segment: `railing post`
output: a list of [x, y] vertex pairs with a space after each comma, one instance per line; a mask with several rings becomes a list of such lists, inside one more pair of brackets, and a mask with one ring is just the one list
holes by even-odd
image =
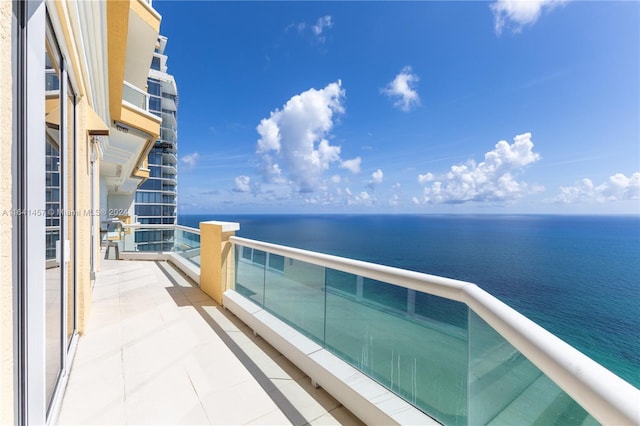
[[207, 221], [209, 222], [200, 222], [200, 239], [201, 243], [200, 252], [200, 288], [218, 303], [222, 305], [222, 295], [224, 291], [232, 285], [234, 262], [234, 252], [232, 243], [228, 239], [235, 235], [235, 231], [239, 230], [239, 223], [231, 222]]

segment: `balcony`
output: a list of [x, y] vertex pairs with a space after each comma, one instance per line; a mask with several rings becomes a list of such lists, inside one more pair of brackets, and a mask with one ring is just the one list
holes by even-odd
[[162, 109], [165, 110], [173, 111], [177, 111], [177, 106], [175, 100], [167, 97], [162, 97]]
[[150, 95], [146, 92], [137, 87], [130, 83], [125, 81], [123, 88], [123, 101], [127, 102], [131, 105], [144, 111], [149, 112], [149, 99]]
[[175, 154], [174, 153], [166, 152], [163, 149], [162, 156], [163, 160], [163, 164], [171, 166], [175, 166], [177, 163], [177, 158]]
[[168, 179], [175, 179], [177, 172], [175, 165], [173, 165], [165, 164], [161, 166], [162, 168], [162, 177]]
[[[124, 260], [156, 260], [148, 263], [162, 269], [168, 260], [195, 281], [203, 292], [237, 316], [233, 318], [207, 298], [208, 305], [191, 307], [197, 312], [204, 310], [222, 329], [228, 332], [225, 320], [262, 337], [281, 354], [311, 378], [311, 384], [319, 385], [365, 423], [434, 424], [640, 424], [637, 407], [640, 391], [473, 284], [399, 269], [236, 237], [237, 223], [203, 222], [199, 230], [177, 226], [121, 225], [120, 254]], [[175, 354], [183, 344], [166, 351], [174, 357], [149, 373], [147, 381], [132, 379], [132, 389], [141, 388], [174, 370], [176, 360], [183, 365], [199, 397], [198, 385], [206, 389], [213, 376], [194, 377], [196, 372], [214, 370], [211, 365], [189, 370], [189, 355], [211, 359], [189, 347], [189, 352]], [[174, 229], [171, 252], [140, 253], [135, 245], [135, 232], [151, 229]], [[145, 338], [154, 339], [174, 331], [172, 325], [159, 322], [176, 316], [157, 307], [161, 318], [144, 318]], [[119, 304], [121, 313], [137, 312], [138, 305], [160, 300], [161, 291], [146, 296], [131, 288], [131, 295], [139, 300]], [[163, 276], [157, 273], [131, 273], [127, 271], [116, 275], [146, 282]], [[168, 337], [159, 338], [146, 356], [162, 352]], [[128, 341], [123, 331], [124, 350], [146, 339], [134, 335]], [[166, 396], [149, 394], [150, 401], [162, 401]], [[122, 366], [123, 372], [136, 372], [138, 367]], [[200, 406], [209, 408], [210, 400], [200, 399]], [[122, 297], [130, 290], [110, 290]], [[145, 407], [152, 403], [141, 397], [140, 404]], [[227, 370], [226, 364], [216, 364], [220, 370]], [[164, 291], [175, 296], [175, 288]], [[268, 391], [277, 382], [262, 388]], [[185, 300], [178, 294], [173, 300]], [[345, 422], [356, 421], [351, 416]]]
[[308, 377], [226, 310], [222, 308], [167, 262], [102, 260], [94, 289], [91, 317], [85, 335], [81, 337], [57, 424], [112, 425], [137, 424], [298, 424], [309, 423], [358, 425], [362, 423], [323, 390], [313, 388]]

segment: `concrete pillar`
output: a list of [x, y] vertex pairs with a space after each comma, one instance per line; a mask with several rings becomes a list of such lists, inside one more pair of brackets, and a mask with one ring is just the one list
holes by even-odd
[[222, 305], [222, 295], [226, 289], [232, 288], [234, 273], [234, 252], [233, 247], [229, 240], [239, 228], [239, 223], [231, 222], [207, 221], [209, 222], [200, 222], [200, 288], [218, 303]]

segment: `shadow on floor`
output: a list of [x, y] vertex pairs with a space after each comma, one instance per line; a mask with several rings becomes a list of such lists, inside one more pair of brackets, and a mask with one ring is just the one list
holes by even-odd
[[[293, 425], [308, 425], [309, 421], [300, 412], [272, 382], [256, 364], [231, 338], [215, 320], [205, 311], [204, 306], [213, 306], [242, 332], [253, 341], [254, 337], [246, 332], [244, 325], [240, 320], [209, 297], [196, 301], [185, 301], [183, 289], [185, 288], [178, 283], [172, 275], [169, 269], [180, 274], [195, 289], [201, 291], [191, 279], [166, 262], [154, 261], [158, 267], [174, 287], [167, 288], [168, 293], [174, 300], [177, 306], [193, 306], [200, 315], [260, 385]], [[322, 401], [315, 400], [322, 405]], [[327, 412], [331, 409], [327, 407]]]

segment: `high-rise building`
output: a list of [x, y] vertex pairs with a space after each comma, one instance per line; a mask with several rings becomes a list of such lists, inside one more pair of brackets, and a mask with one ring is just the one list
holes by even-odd
[[[177, 89], [174, 77], [167, 73], [167, 57], [164, 53], [167, 41], [167, 37], [159, 36], [148, 77], [147, 84], [149, 96], [149, 111], [162, 119], [160, 136], [156, 141], [148, 157], [149, 178], [138, 188], [135, 198], [135, 209], [136, 221], [142, 224], [157, 224], [172, 225], [177, 223], [177, 110], [178, 98]], [[173, 230], [153, 229], [155, 230], [137, 230], [135, 238], [137, 249], [141, 251], [170, 251], [173, 246]]]

